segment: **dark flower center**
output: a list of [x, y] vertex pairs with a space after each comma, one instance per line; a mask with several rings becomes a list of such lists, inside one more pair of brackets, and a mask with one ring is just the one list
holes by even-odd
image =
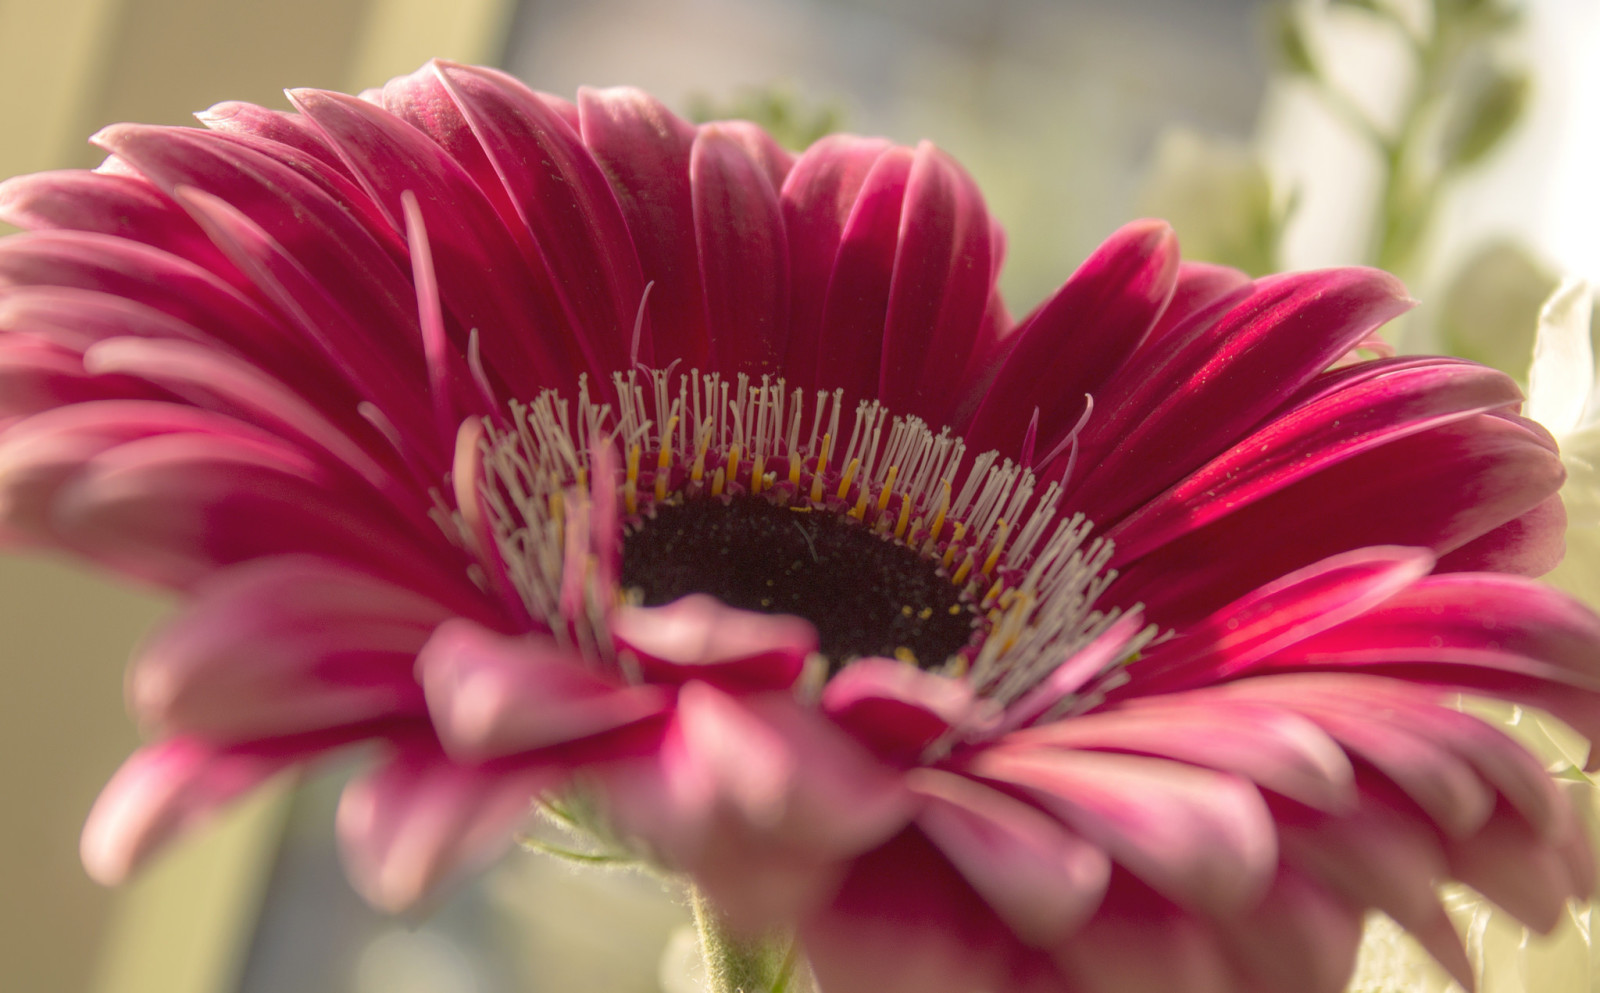
[[854, 518], [801, 506], [784, 506], [754, 495], [725, 499], [701, 497], [674, 504], [658, 504], [629, 529], [623, 544], [622, 584], [638, 592], [645, 606], [663, 605], [691, 593], [705, 593], [741, 610], [801, 616], [817, 627], [821, 650], [835, 671], [852, 657], [889, 656], [930, 667], [944, 663], [971, 642], [979, 617], [937, 561], [876, 533]]

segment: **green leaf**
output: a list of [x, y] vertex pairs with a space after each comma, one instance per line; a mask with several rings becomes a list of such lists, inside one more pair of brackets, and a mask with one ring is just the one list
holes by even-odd
[[1268, 26], [1273, 49], [1282, 68], [1290, 74], [1315, 77], [1321, 74], [1308, 38], [1304, 21], [1296, 6], [1290, 3], [1279, 3], [1268, 11]]
[[1472, 72], [1453, 98], [1440, 141], [1440, 161], [1447, 171], [1473, 166], [1496, 148], [1521, 118], [1528, 102], [1530, 82], [1527, 72], [1520, 68], [1485, 65]]
[[746, 87], [730, 98], [718, 99], [704, 93], [692, 93], [688, 100], [688, 117], [696, 123], [731, 119], [748, 120], [762, 127], [782, 145], [792, 150], [803, 150], [819, 139], [844, 128], [844, 112], [837, 103], [809, 104], [789, 84], [773, 84], [763, 87]]

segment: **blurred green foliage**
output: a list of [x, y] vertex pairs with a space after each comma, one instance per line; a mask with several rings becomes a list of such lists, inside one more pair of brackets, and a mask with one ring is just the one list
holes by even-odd
[[793, 150], [802, 150], [824, 136], [842, 130], [846, 114], [837, 103], [810, 104], [789, 84], [774, 84], [769, 86], [744, 88], [729, 98], [718, 99], [703, 93], [693, 93], [688, 99], [687, 115], [696, 123], [734, 119], [749, 120], [763, 127], [784, 147]]

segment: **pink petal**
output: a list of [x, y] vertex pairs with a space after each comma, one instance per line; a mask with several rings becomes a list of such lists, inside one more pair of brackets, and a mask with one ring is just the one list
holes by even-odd
[[13, 177], [0, 184], [0, 219], [26, 230], [63, 230], [98, 233], [142, 243], [193, 261], [238, 286], [244, 280], [204, 234], [168, 197], [141, 178], [79, 170], [66, 170]]
[[779, 374], [787, 344], [789, 296], [787, 240], [776, 192], [766, 172], [736, 137], [711, 124], [700, 130], [691, 149], [690, 166], [696, 241], [705, 293], [706, 323], [715, 353], [716, 368], [724, 373]]
[[[334, 294], [315, 274], [283, 249], [270, 234], [223, 200], [196, 189], [184, 188], [174, 195], [304, 337], [328, 368], [336, 369], [349, 380], [353, 388], [381, 408], [409, 440], [411, 446], [438, 459], [440, 440], [421, 406], [410, 402], [426, 381], [421, 363], [401, 361], [401, 353], [362, 342], [357, 327], [363, 325], [363, 316], [349, 306], [343, 291]], [[414, 320], [401, 324], [402, 335], [420, 346], [421, 335]]]
[[799, 934], [820, 986], [831, 993], [967, 993], [981, 989], [1002, 989], [1003, 960], [1012, 955], [1017, 943], [978, 896], [923, 837], [914, 832], [907, 832], [857, 861], [832, 906], [803, 925]]
[[[1351, 816], [1314, 818], [1305, 823], [1285, 822], [1279, 829], [1285, 864], [1308, 873], [1355, 904], [1379, 908], [1409, 930], [1423, 932], [1443, 914], [1435, 889], [1435, 883], [1449, 874], [1437, 834], [1417, 818], [1382, 806], [1378, 799], [1370, 796], [1362, 810]], [[1447, 958], [1464, 963], [1464, 952], [1451, 929], [1451, 939], [1439, 961], [1453, 969]]]
[[321, 169], [353, 180], [344, 163], [313, 126], [302, 115], [273, 110], [238, 101], [224, 101], [196, 114], [196, 118], [208, 129], [219, 133], [251, 139], [255, 142], [268, 141], [284, 146], [303, 159], [314, 160]]
[[924, 800], [916, 823], [1019, 937], [1043, 948], [1057, 943], [1088, 920], [1100, 904], [1112, 869], [1107, 854], [1038, 810], [961, 776], [928, 769], [911, 772], [907, 785]]
[[0, 287], [58, 287], [92, 291], [141, 304], [251, 355], [268, 368], [279, 371], [299, 370], [308, 391], [321, 388], [329, 378], [305, 367], [308, 351], [303, 340], [266, 311], [212, 273], [178, 257], [122, 238], [73, 232], [45, 232], [0, 240]]
[[1489, 820], [1485, 827], [1473, 837], [1449, 840], [1445, 849], [1453, 875], [1482, 893], [1524, 924], [1542, 934], [1549, 934], [1561, 921], [1569, 898], [1585, 899], [1591, 888], [1575, 878], [1561, 850], [1542, 842], [1521, 818], [1504, 810]]
[[815, 384], [822, 389], [843, 389], [845, 406], [874, 397], [880, 385], [885, 325], [891, 298], [894, 261], [897, 257], [905, 194], [914, 157], [908, 149], [893, 147], [877, 158], [866, 174], [842, 230], [828, 283], [817, 346]]
[[[994, 448], [1011, 455], [1037, 401], [1041, 416], [1039, 442], [1041, 450], [1050, 451], [1082, 413], [1084, 393], [1099, 394], [1107, 380], [1137, 348], [1162, 313], [1173, 293], [1178, 267], [1177, 241], [1170, 228], [1160, 221], [1137, 221], [1116, 231], [1045, 304], [1018, 325], [1011, 337], [1012, 347], [981, 405], [967, 434], [968, 444], [978, 451]], [[1042, 395], [1037, 386], [1048, 384]]]
[[1225, 944], [1259, 989], [1276, 993], [1342, 993], [1352, 975], [1363, 931], [1362, 905], [1348, 902], [1307, 877], [1284, 869], [1259, 905], [1240, 918], [1229, 921], [1221, 928]]
[[503, 637], [465, 619], [447, 622], [430, 637], [415, 663], [436, 732], [452, 758], [464, 762], [477, 762], [599, 735], [663, 713], [670, 695], [659, 687], [621, 685], [597, 675], [583, 658], [545, 635]]
[[995, 272], [989, 217], [975, 183], [954, 161], [925, 141], [917, 147], [906, 184], [883, 339], [883, 351], [877, 394], [895, 413], [920, 416], [936, 427], [952, 424], [954, 401], [960, 397], [964, 367], [972, 353], [991, 294]]
[[895, 761], [914, 762], [924, 748], [950, 729], [977, 729], [992, 725], [999, 715], [994, 707], [976, 697], [966, 682], [927, 672], [897, 660], [878, 658], [857, 659], [827, 681], [819, 702], [821, 711], [881, 755]]
[[[337, 287], [335, 307], [356, 319], [321, 322], [315, 332], [348, 337], [331, 343], [345, 364], [371, 361], [364, 352], [379, 351], [380, 355], [402, 365], [400, 375], [420, 376], [421, 345], [413, 289], [393, 254], [393, 238], [381, 242], [351, 209], [288, 166], [263, 153], [203, 130], [122, 124], [101, 130], [93, 141], [131, 164], [169, 195], [190, 207], [177, 193], [184, 188], [205, 193], [255, 225], [280, 252], [320, 278], [312, 280], [322, 287]], [[209, 231], [217, 221], [198, 216], [196, 221]], [[228, 245], [218, 245], [232, 256]]]
[[346, 871], [360, 894], [377, 908], [393, 914], [409, 911], [453, 879], [486, 866], [510, 846], [514, 828], [530, 814], [532, 801], [539, 792], [557, 785], [557, 777], [545, 769], [491, 770], [456, 765], [423, 745], [402, 750], [381, 767], [348, 783], [339, 806], [337, 826]]
[[1237, 912], [1258, 900], [1270, 881], [1278, 858], [1273, 820], [1255, 787], [1239, 778], [1179, 762], [1130, 755], [1064, 751], [1045, 747], [995, 747], [976, 754], [968, 766], [974, 775], [1020, 787], [1068, 825], [1158, 891], [1184, 906], [1219, 913]]
[[1223, 266], [1183, 260], [1179, 265], [1172, 297], [1159, 319], [1135, 352], [1138, 361], [1158, 362], [1174, 341], [1178, 341], [1195, 329], [1213, 323], [1250, 292], [1252, 280], [1244, 272]]
[[667, 864], [693, 875], [704, 892], [742, 927], [758, 931], [807, 914], [832, 896], [847, 865], [843, 860], [870, 848], [905, 826], [911, 803], [897, 776], [829, 722], [782, 694], [733, 698], [702, 682], [684, 685], [674, 720], [653, 754], [598, 771], [607, 784], [606, 795], [614, 823], [641, 840]]
[[819, 648], [815, 628], [806, 620], [786, 615], [769, 615], [732, 608], [705, 594], [695, 594], [660, 607], [623, 607], [613, 616], [611, 633], [619, 648], [635, 654], [647, 679], [672, 684], [700, 679], [728, 689], [756, 690], [788, 688], [798, 678], [807, 656]]
[[178, 586], [188, 586], [216, 567], [264, 555], [303, 551], [368, 565], [380, 574], [405, 575], [449, 589], [464, 578], [441, 537], [411, 530], [358, 495], [330, 488], [326, 476], [300, 454], [281, 445], [206, 434], [168, 434], [129, 442], [98, 455], [72, 481], [55, 510], [54, 522], [71, 544], [96, 550], [102, 559], [131, 574]]
[[1499, 572], [1532, 576], [1542, 576], [1554, 569], [1564, 557], [1568, 517], [1561, 495], [1553, 493], [1531, 509], [1442, 556], [1436, 568], [1440, 572]]
[[257, 744], [235, 748], [217, 747], [187, 736], [145, 747], [127, 759], [100, 794], [86, 822], [80, 844], [80, 855], [90, 877], [107, 886], [120, 884], [170, 840], [204, 822], [217, 810], [318, 749]]
[[1135, 699], [1119, 709], [1095, 712], [1016, 732], [1002, 740], [1001, 744], [1046, 745], [1059, 748], [1122, 751], [1167, 758], [1243, 776], [1259, 786], [1321, 809], [1348, 809], [1355, 804], [1354, 775], [1347, 757], [1334, 741], [1315, 724], [1285, 708], [1236, 704], [1204, 690]]
[[[593, 345], [596, 369], [617, 370], [629, 367], [635, 319], [643, 299], [644, 284], [627, 224], [603, 173], [568, 124], [524, 86], [482, 69], [440, 62], [436, 71], [478, 137], [519, 215], [539, 247], [573, 327], [582, 329], [584, 340]], [[653, 349], [647, 321], [641, 332], [638, 360], [652, 363]]]
[[142, 721], [164, 731], [203, 734], [214, 740], [239, 740], [333, 728], [396, 715], [422, 716], [422, 696], [412, 677], [413, 660], [433, 627], [452, 615], [449, 609], [428, 597], [331, 562], [305, 557], [283, 557], [255, 561], [223, 572], [203, 583], [179, 615], [163, 625], [136, 653], [127, 678], [129, 705]]
[[1229, 993], [1245, 988], [1235, 966], [1228, 960], [1215, 932], [1199, 920], [1147, 899], [1128, 907], [1106, 908], [1070, 941], [1058, 948], [1056, 957], [1071, 983], [1067, 988], [1088, 993]]
[[1368, 376], [1335, 393], [1298, 406], [1262, 428], [1117, 525], [1107, 536], [1114, 540], [1124, 561], [1135, 559], [1153, 549], [1345, 459], [1431, 427], [1521, 402], [1521, 395], [1513, 380], [1497, 371], [1453, 360], [1438, 360], [1429, 366], [1409, 363], [1383, 375]]
[[1130, 672], [1132, 681], [1118, 696], [1129, 696], [1213, 683], [1244, 671], [1269, 655], [1362, 614], [1387, 601], [1429, 573], [1434, 558], [1423, 549], [1381, 546], [1359, 549], [1316, 562], [1257, 589], [1192, 625], [1180, 636], [1154, 648]]
[[1213, 324], [1200, 326], [1171, 344], [1160, 362], [1131, 364], [1101, 390], [1099, 411], [1081, 436], [1083, 464], [1094, 467], [1077, 490], [1076, 504], [1104, 527], [1239, 440], [1270, 411], [1376, 327], [1405, 310], [1410, 303], [1398, 281], [1378, 271], [1353, 268], [1258, 279], [1253, 294]]
[[324, 135], [398, 231], [403, 230], [401, 195], [409, 190], [417, 198], [429, 232], [442, 299], [461, 334], [472, 328], [480, 328], [485, 366], [526, 393], [534, 387], [572, 382], [589, 365], [581, 358], [579, 338], [567, 324], [529, 236], [505, 229], [487, 200], [463, 169], [435, 143], [393, 116], [358, 99], [327, 91], [297, 90], [290, 93], [291, 101]]
[[657, 362], [663, 366], [678, 357], [690, 368], [710, 369], [710, 351], [703, 287], [701, 282], [690, 179], [690, 161], [696, 130], [647, 93], [627, 88], [598, 90], [585, 88], [578, 91], [582, 139], [607, 175], [632, 236], [644, 281], [654, 283], [647, 308], [657, 351]]
[[887, 140], [831, 134], [815, 143], [800, 156], [780, 191], [791, 269], [790, 334], [785, 365], [786, 380], [793, 386], [810, 389], [816, 385], [819, 368], [823, 314], [843, 232], [865, 180], [879, 158], [893, 147]]
[[1130, 562], [1113, 560], [1123, 572], [1108, 597], [1111, 603], [1142, 602], [1150, 616], [1181, 626], [1258, 586], [1322, 558], [1367, 545], [1422, 546], [1441, 556], [1537, 506], [1558, 489], [1565, 474], [1557, 458], [1526, 430], [1499, 417], [1483, 414], [1406, 437], [1340, 462]]

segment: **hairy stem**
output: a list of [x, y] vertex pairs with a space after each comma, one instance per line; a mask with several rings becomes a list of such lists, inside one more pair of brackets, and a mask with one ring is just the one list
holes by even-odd
[[786, 993], [798, 959], [794, 941], [782, 936], [752, 939], [733, 934], [715, 909], [698, 889], [691, 888], [691, 903], [705, 963], [711, 993]]

